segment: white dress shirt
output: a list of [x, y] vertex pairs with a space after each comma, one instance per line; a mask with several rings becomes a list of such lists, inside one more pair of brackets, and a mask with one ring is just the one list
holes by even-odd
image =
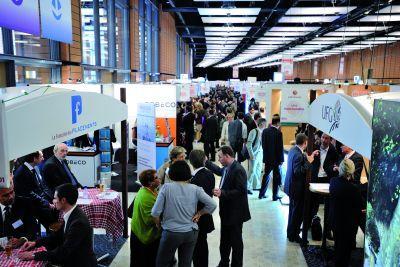
[[345, 159], [349, 159], [355, 152], [354, 149], [353, 151], [345, 155]]
[[205, 168], [206, 167], [201, 167], [193, 171], [192, 176], [194, 176], [201, 170]]
[[[2, 204], [0, 204], [1, 211], [3, 223], [4, 223], [5, 217], [5, 207], [7, 207]], [[12, 205], [9, 205], [10, 209], [10, 211], [11, 213]]]
[[329, 145], [325, 150], [321, 145], [320, 150], [320, 165], [318, 175], [318, 177], [327, 177], [327, 173], [325, 171], [323, 167], [325, 160], [329, 149]]
[[65, 233], [66, 226], [69, 218], [72, 212], [76, 207], [76, 203], [70, 210], [63, 215], [64, 223], [64, 231]]

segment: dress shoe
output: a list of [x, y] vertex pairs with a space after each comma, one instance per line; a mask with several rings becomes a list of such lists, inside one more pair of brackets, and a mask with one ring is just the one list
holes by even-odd
[[248, 190], [247, 189], [247, 194], [252, 195], [254, 193], [252, 191]]
[[264, 195], [265, 196], [260, 196], [259, 194], [258, 198], [260, 199], [264, 199], [268, 197]]
[[274, 196], [272, 200], [275, 201], [282, 199], [282, 196], [279, 196], [279, 195], [275, 197]]
[[329, 231], [326, 236], [326, 239], [330, 240], [334, 240], [333, 236], [331, 232], [332, 231]]

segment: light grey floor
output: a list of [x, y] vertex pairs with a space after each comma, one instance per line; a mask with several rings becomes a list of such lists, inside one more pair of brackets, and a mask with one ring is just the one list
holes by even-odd
[[[291, 243], [287, 241], [286, 235], [286, 231], [288, 211], [288, 206], [282, 205], [277, 201], [273, 202], [271, 199], [271, 187], [268, 191], [269, 198], [261, 200], [257, 198], [257, 190], [254, 195], [249, 196], [249, 203], [252, 219], [244, 224], [243, 230], [244, 248], [244, 267], [262, 267], [271, 266], [298, 267], [307, 266], [300, 247], [297, 243]], [[208, 235], [209, 253], [209, 267], [217, 266], [219, 259], [219, 243], [220, 221], [217, 208], [213, 215], [214, 221], [216, 229]], [[129, 240], [127, 241], [113, 261], [111, 266], [129, 266], [130, 260], [130, 255]], [[362, 248], [364, 237], [360, 229], [357, 238], [357, 246]], [[323, 205], [320, 205], [319, 216], [323, 219]], [[309, 238], [311, 244], [320, 245], [321, 242], [311, 241], [311, 235]], [[129, 203], [133, 200], [134, 193], [129, 193]], [[329, 240], [327, 245], [334, 245]], [[219, 176], [215, 184], [219, 184]]]

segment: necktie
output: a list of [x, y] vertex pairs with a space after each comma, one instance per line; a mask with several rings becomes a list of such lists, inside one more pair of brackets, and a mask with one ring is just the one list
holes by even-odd
[[38, 187], [41, 188], [41, 182], [38, 174], [35, 169], [32, 169], [32, 173], [34, 174], [36, 182]]
[[10, 206], [6, 206], [4, 209], [4, 226], [3, 224], [4, 230], [4, 236], [12, 236], [12, 232], [11, 217]]
[[225, 168], [223, 172], [223, 173], [220, 184], [220, 188], [222, 188], [225, 178], [227, 172], [227, 168]]
[[61, 161], [64, 168], [70, 180], [72, 185], [76, 186], [77, 184], [70, 170], [64, 161]]

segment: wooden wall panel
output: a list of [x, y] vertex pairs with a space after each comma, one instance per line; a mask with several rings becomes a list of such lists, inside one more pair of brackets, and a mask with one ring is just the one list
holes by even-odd
[[160, 11], [159, 18], [160, 18], [159, 49], [160, 47], [160, 73], [162, 73], [160, 76], [160, 80], [164, 80], [174, 78], [176, 77], [176, 34], [175, 22], [173, 16], [169, 13]]
[[[133, 69], [137, 71], [139, 70], [139, 59], [140, 61], [139, 52], [139, 11], [138, 0], [130, 0], [130, 4], [131, 8], [130, 13], [130, 59], [131, 69]], [[131, 72], [131, 81], [136, 81], [136, 74], [135, 72]]]
[[[398, 83], [400, 82], [400, 60], [400, 42], [386, 45], [382, 45], [369, 49], [359, 50], [343, 55], [344, 59], [343, 74], [340, 73], [339, 69], [340, 55], [335, 55], [321, 59], [317, 59], [309, 61], [297, 62], [294, 65], [294, 77], [299, 77], [304, 80], [313, 80], [318, 79], [322, 80], [326, 78], [353, 81], [353, 76], [363, 76], [366, 80], [369, 68], [373, 68], [373, 74], [372, 78], [377, 80], [378, 83], [385, 83], [389, 82]], [[319, 61], [318, 74], [314, 76], [313, 67], [315, 61]]]

